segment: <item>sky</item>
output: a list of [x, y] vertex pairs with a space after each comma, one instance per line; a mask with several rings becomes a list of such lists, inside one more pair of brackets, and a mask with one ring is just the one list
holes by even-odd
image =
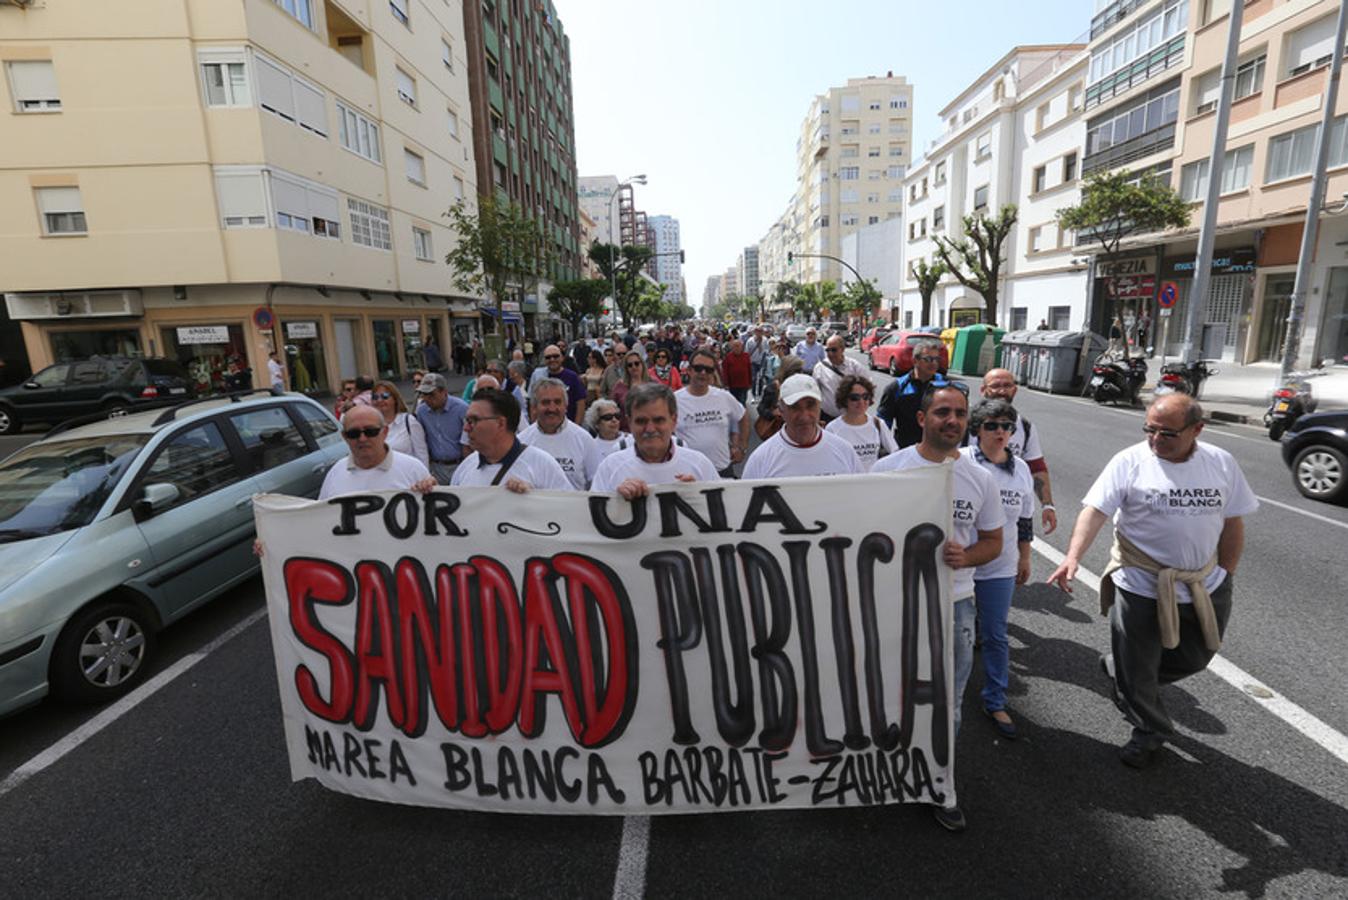
[[699, 308], [707, 277], [733, 265], [744, 247], [756, 243], [781, 214], [794, 191], [797, 137], [812, 97], [855, 76], [901, 74], [913, 85], [914, 160], [940, 132], [937, 112], [1016, 44], [1068, 43], [1084, 36], [1095, 7], [1091, 0], [685, 0], [553, 0], [571, 43], [578, 175], [648, 176], [648, 185], [636, 187], [636, 208], [679, 218], [689, 302]]

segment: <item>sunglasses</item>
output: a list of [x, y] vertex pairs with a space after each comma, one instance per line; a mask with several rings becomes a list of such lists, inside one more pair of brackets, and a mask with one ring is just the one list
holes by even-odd
[[923, 362], [932, 363], [940, 363], [940, 357], [932, 355], [923, 355], [916, 357], [916, 359]]
[[1180, 434], [1192, 426], [1186, 426], [1178, 431], [1156, 427], [1151, 425], [1144, 425], [1143, 428], [1144, 433], [1150, 436], [1159, 436], [1167, 438], [1178, 438]]
[[389, 400], [393, 399], [393, 394], [385, 391], [381, 392], [372, 393], [372, 397], [377, 400]]
[[465, 416], [464, 421], [465, 426], [474, 427], [485, 421], [496, 419], [505, 418], [501, 415], [485, 416], [473, 416]]
[[982, 423], [982, 430], [986, 432], [995, 432], [999, 430], [1003, 430], [1009, 433], [1015, 430], [1015, 423], [1006, 421], [986, 421]]
[[616, 420], [620, 417], [615, 413], [611, 413], [607, 414], [602, 414], [597, 417], [601, 421], [611, 421]]
[[383, 427], [375, 427], [370, 426], [362, 428], [351, 428], [347, 429], [342, 432], [345, 438], [349, 440], [356, 440], [363, 436], [367, 438], [372, 438], [376, 437], [383, 431]]
[[858, 393], [856, 394], [849, 394], [847, 399], [851, 402], [862, 401], [869, 402], [872, 398], [872, 394], [866, 393]]
[[711, 374], [715, 372], [715, 367], [699, 364], [690, 366], [690, 369], [694, 372], [701, 374]]

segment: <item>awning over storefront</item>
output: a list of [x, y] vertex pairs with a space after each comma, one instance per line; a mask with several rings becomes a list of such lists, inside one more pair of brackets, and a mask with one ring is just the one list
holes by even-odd
[[516, 312], [502, 312], [496, 308], [486, 307], [481, 307], [479, 311], [491, 317], [501, 319], [502, 322], [509, 323], [522, 324], [522, 318], [520, 313]]

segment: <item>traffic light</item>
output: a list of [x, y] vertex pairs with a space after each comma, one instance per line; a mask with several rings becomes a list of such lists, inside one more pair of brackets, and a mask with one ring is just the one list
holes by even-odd
[[793, 259], [794, 255], [792, 251], [788, 251], [786, 257], [788, 265], [793, 264]]
[[679, 252], [680, 263], [683, 264], [686, 262], [685, 251], [681, 249]]

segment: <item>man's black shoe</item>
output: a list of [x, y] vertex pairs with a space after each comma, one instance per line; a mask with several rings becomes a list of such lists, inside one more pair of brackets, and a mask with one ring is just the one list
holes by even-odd
[[967, 821], [962, 811], [958, 806], [952, 807], [937, 806], [933, 808], [933, 814], [936, 821], [941, 827], [953, 833], [961, 833], [967, 829]]
[[1144, 769], [1150, 766], [1154, 761], [1157, 748], [1150, 748], [1133, 739], [1120, 748], [1119, 755], [1121, 762], [1135, 769]]

